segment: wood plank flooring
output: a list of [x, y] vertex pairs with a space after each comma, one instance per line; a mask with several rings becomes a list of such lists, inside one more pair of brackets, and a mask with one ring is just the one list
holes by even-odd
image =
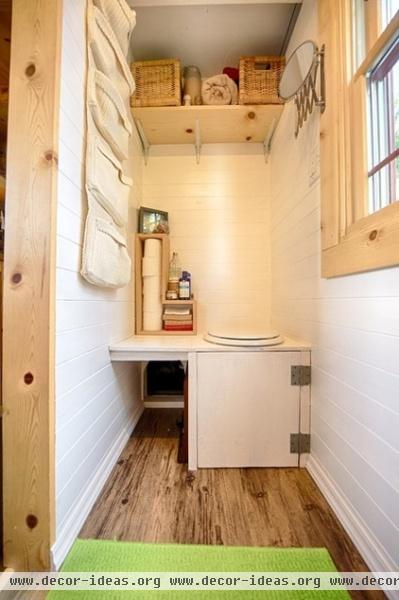
[[[193, 475], [187, 472], [186, 466], [177, 464], [178, 432], [176, 421], [181, 413], [178, 409], [146, 409], [133, 435], [129, 441], [83, 528], [79, 537], [149, 542], [292, 547], [327, 547], [339, 571], [368, 571], [367, 567], [307, 471], [303, 469], [201, 469]], [[359, 600], [382, 600], [385, 596], [380, 592], [355, 592], [352, 597]]]
[[4, 600], [45, 600], [49, 593], [45, 591], [20, 591], [16, 592], [10, 591], [1, 591], [1, 599]]

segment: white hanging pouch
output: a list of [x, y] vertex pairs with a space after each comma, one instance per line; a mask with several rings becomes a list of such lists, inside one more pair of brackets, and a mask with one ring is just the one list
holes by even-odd
[[117, 225], [122, 226], [126, 224], [128, 219], [129, 197], [131, 188], [133, 184], [132, 180], [123, 174], [121, 163], [116, 158], [108, 147], [103, 143], [99, 137], [93, 135], [91, 140], [88, 141], [87, 164], [87, 188], [93, 195], [106, 212], [110, 215]]
[[129, 140], [132, 133], [132, 125], [121, 96], [109, 78], [99, 71], [93, 68], [89, 70], [88, 79], [88, 106], [98, 130], [109, 145], [119, 160], [123, 160], [127, 159], [129, 151]]
[[89, 25], [88, 31], [89, 43], [94, 61], [96, 67], [114, 82], [124, 100], [130, 97], [135, 90], [135, 86], [133, 77], [126, 59], [123, 54], [119, 44], [111, 27], [102, 13], [94, 5], [90, 9], [88, 21]]
[[125, 287], [129, 282], [131, 278], [131, 261], [128, 253], [126, 241], [124, 237], [113, 224], [103, 219], [93, 215], [89, 212], [86, 222], [84, 246], [81, 274], [89, 283], [99, 286], [113, 288]]
[[94, 3], [101, 11], [108, 20], [125, 56], [127, 55], [129, 47], [129, 40], [136, 23], [136, 15], [135, 11], [131, 9], [125, 0], [94, 0]]

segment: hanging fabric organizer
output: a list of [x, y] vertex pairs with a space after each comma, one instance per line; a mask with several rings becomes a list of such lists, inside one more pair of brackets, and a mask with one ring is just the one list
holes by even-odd
[[112, 218], [116, 225], [122, 227], [126, 224], [128, 217], [128, 205], [130, 192], [133, 180], [123, 175], [122, 166], [108, 147], [104, 144], [103, 140], [94, 134], [88, 142], [87, 161], [87, 188], [93, 195], [101, 206]]
[[135, 14], [124, 0], [88, 0], [87, 12], [88, 36], [88, 65], [86, 99], [87, 131], [86, 166], [86, 187], [88, 202], [88, 212], [85, 229], [81, 274], [91, 284], [102, 287], [119, 288], [127, 285], [131, 278], [131, 264], [126, 239], [126, 230], [128, 222], [129, 202], [132, 180], [124, 175], [122, 163], [128, 156], [129, 140], [132, 133], [132, 124], [129, 111], [130, 97], [134, 90], [134, 82], [125, 56], [128, 50], [129, 39], [135, 24]]
[[117, 38], [124, 57], [128, 53], [130, 37], [136, 24], [135, 13], [127, 4], [124, 0], [94, 0], [94, 4], [99, 8], [102, 13], [106, 18]]
[[99, 132], [109, 145], [114, 153], [120, 160], [124, 160], [128, 158], [129, 139], [132, 133], [132, 125], [127, 111], [120, 95], [108, 77], [96, 69], [92, 69], [88, 76], [88, 105], [95, 124]]
[[89, 0], [88, 9], [88, 13], [89, 25], [88, 29], [89, 41], [89, 70], [90, 68], [90, 53], [92, 57], [92, 67], [95, 67], [111, 79], [114, 84], [123, 98], [133, 93], [135, 89], [133, 77], [126, 59], [122, 51], [115, 33], [100, 10], [91, 4], [91, 0]]

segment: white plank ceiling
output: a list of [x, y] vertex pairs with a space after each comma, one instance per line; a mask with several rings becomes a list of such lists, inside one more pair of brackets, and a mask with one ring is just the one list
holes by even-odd
[[200, 68], [202, 76], [210, 76], [221, 72], [225, 66], [238, 66], [240, 56], [251, 55], [279, 55], [285, 52], [286, 44], [298, 11], [298, 3], [290, 2], [280, 3], [272, 2], [262, 3], [258, 2], [250, 3], [240, 0], [227, 5], [221, 0], [216, 3], [204, 5], [201, 0], [193, 0], [181, 6], [178, 0], [160, 5], [157, 0], [130, 0], [137, 13], [137, 25], [132, 37], [132, 55], [135, 60], [148, 60], [172, 57], [181, 58], [183, 65], [196, 65]]

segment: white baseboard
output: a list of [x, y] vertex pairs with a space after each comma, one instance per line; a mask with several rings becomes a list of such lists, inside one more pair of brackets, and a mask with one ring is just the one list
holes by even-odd
[[55, 543], [52, 548], [52, 559], [54, 570], [58, 570], [61, 566], [65, 558], [77, 536], [108, 478], [116, 462], [138, 422], [144, 410], [144, 406], [140, 405], [133, 414], [131, 418], [121, 432], [105, 458], [99, 465], [96, 473], [88, 485], [83, 495], [68, 517]]
[[299, 467], [302, 468], [306, 468], [310, 457], [310, 454], [308, 453], [301, 453], [299, 457]]
[[[307, 461], [306, 468], [327, 500], [342, 525], [366, 563], [372, 572], [397, 572], [397, 567], [393, 560], [380, 543], [364, 521], [357, 512], [353, 506], [330, 477], [316, 458], [311, 455]], [[385, 595], [392, 600], [397, 600], [398, 596], [397, 592], [393, 591], [392, 592], [384, 591]]]
[[158, 395], [154, 396], [146, 396], [144, 399], [144, 404], [145, 408], [184, 408], [184, 397], [181, 395]]
[[144, 403], [144, 407], [147, 408], [184, 408], [184, 402], [181, 400], [169, 400], [161, 401], [163, 400], [155, 401], [151, 401], [145, 400]]

